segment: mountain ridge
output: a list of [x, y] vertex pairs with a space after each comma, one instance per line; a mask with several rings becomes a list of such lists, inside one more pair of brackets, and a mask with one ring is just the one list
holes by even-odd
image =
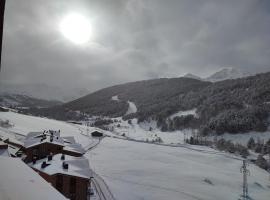
[[[155, 120], [160, 128], [165, 131], [170, 129], [170, 131], [188, 128], [195, 128], [205, 132], [209, 132], [224, 133], [224, 132], [235, 133], [247, 131], [265, 131], [269, 124], [268, 118], [270, 111], [270, 104], [265, 102], [270, 102], [270, 72], [243, 78], [213, 82], [202, 81], [184, 77], [176, 78], [165, 78], [134, 82], [108, 87], [90, 94], [78, 99], [50, 109], [35, 111], [42, 115], [65, 120], [73, 117], [74, 112], [80, 111], [81, 115], [76, 114], [76, 119], [81, 119], [88, 116], [122, 117], [127, 120], [128, 119], [137, 118], [139, 123], [148, 120]], [[189, 115], [185, 116], [179, 116], [169, 120], [168, 117], [180, 111], [191, 110], [195, 108], [198, 118]], [[137, 108], [137, 112], [125, 115], [129, 107], [128, 102], [134, 102]], [[119, 102], [111, 99], [115, 96], [119, 97]]]
[[196, 79], [199, 80], [205, 81], [216, 82], [223, 81], [228, 79], [232, 80], [231, 79], [243, 78], [249, 76], [255, 75], [256, 74], [252, 74], [239, 69], [236, 69], [232, 67], [226, 67], [228, 68], [223, 68], [216, 72], [215, 72], [207, 77], [203, 78], [198, 76], [191, 73], [188, 73], [183, 76], [183, 77]]

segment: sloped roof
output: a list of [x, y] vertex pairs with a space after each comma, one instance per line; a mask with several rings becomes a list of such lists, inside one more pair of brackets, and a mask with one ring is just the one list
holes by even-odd
[[30, 132], [26, 137], [24, 141], [24, 147], [27, 148], [33, 147], [44, 143], [49, 143], [61, 146], [65, 146], [64, 144], [64, 140], [60, 137], [60, 133], [58, 132], [53, 131], [49, 132]]
[[33, 170], [20, 160], [21, 159], [16, 158], [6, 157], [0, 156], [0, 181], [1, 179], [0, 188], [0, 199], [3, 200], [46, 200], [50, 199], [57, 200], [68, 200], [60, 193], [41, 177]]
[[[86, 158], [82, 157], [76, 157], [65, 155], [65, 160], [61, 160], [61, 158], [62, 154], [58, 154], [53, 156], [52, 160], [50, 161], [46, 158], [36, 161], [36, 164], [30, 163], [28, 165], [33, 168], [38, 170], [49, 175], [59, 174], [63, 174], [89, 179], [92, 175], [92, 171], [90, 168], [89, 162]], [[64, 161], [66, 163], [69, 165], [67, 170], [62, 167]], [[43, 162], [46, 162], [48, 165], [44, 168], [41, 167], [41, 166]]]

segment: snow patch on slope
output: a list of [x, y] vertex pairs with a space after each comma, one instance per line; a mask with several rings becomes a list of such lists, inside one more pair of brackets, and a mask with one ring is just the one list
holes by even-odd
[[197, 112], [196, 114], [197, 109], [191, 109], [193, 110], [181, 111], [180, 111], [170, 116], [169, 118], [172, 119], [175, 117], [179, 117], [183, 116], [192, 115], [197, 118], [198, 118]]
[[118, 97], [118, 95], [114, 96], [113, 95], [111, 99], [114, 101], [120, 101]]
[[137, 108], [135, 104], [133, 102], [129, 101], [128, 100], [129, 107], [126, 113], [126, 115], [130, 114], [135, 113], [137, 112]]

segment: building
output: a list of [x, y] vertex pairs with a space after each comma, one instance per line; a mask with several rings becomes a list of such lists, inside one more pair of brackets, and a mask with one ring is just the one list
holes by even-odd
[[58, 154], [53, 156], [52, 155], [40, 160], [34, 161], [28, 164], [31, 167], [36, 171], [46, 180], [51, 183], [53, 187], [54, 187], [66, 197], [72, 200], [85, 200], [90, 198], [89, 192], [90, 188], [90, 180], [92, 176], [92, 172], [90, 169], [89, 163], [87, 159], [83, 157], [75, 157], [62, 154]]
[[3, 200], [49, 200], [47, 199], [54, 200], [68, 200], [60, 193], [41, 177], [37, 173], [18, 158], [14, 158], [2, 156], [0, 156], [0, 178], [1, 182], [0, 191], [0, 199]]
[[60, 137], [60, 133], [58, 132], [46, 131], [43, 132], [30, 132], [26, 137], [24, 143], [25, 153], [26, 155], [25, 162], [30, 162], [34, 159], [41, 159], [46, 157], [47, 155], [61, 153], [65, 145], [64, 144], [64, 140]]
[[98, 131], [95, 131], [91, 133], [92, 137], [103, 137], [103, 133]]
[[50, 131], [38, 132], [30, 132], [26, 137], [24, 141], [24, 150], [26, 155], [25, 162], [30, 162], [34, 159], [36, 160], [45, 158], [47, 156], [51, 154], [54, 155], [59, 153], [63, 153], [68, 155], [80, 157], [81, 156], [85, 153], [85, 151], [80, 144], [76, 143], [74, 137], [61, 137], [60, 135], [60, 131], [56, 131], [48, 130]]
[[0, 142], [1, 142], [7, 145], [8, 147], [8, 152], [10, 156], [15, 157], [21, 157], [23, 149], [23, 143], [19, 141], [14, 138], [10, 137], [11, 138], [1, 135], [0, 136]]

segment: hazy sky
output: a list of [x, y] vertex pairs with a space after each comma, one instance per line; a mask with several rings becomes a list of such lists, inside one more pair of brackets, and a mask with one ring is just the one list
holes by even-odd
[[[270, 71], [270, 0], [264, 0], [23, 0], [7, 0], [5, 17], [2, 68], [0, 77], [2, 82], [10, 82], [20, 84], [32, 84], [41, 83], [68, 88], [86, 88], [92, 91], [107, 86], [130, 81], [163, 77], [177, 77], [189, 72], [201, 76], [206, 76], [224, 67], [233, 67], [255, 72]], [[92, 25], [93, 36], [87, 44], [77, 45], [66, 39], [59, 30], [59, 24], [69, 13], [79, 13], [89, 19]]]

